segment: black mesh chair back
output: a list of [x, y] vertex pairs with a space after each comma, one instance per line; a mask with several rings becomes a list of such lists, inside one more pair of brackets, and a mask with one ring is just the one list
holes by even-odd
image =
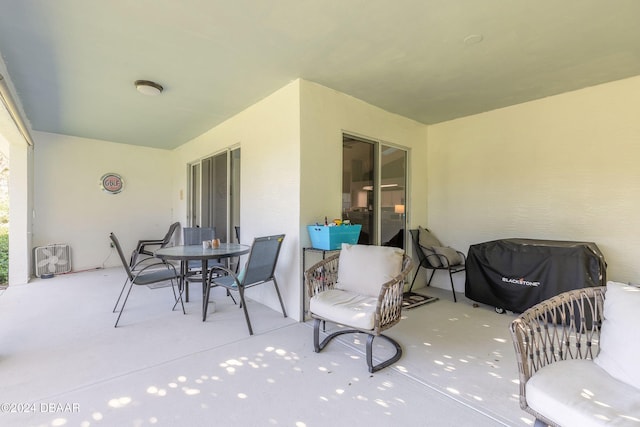
[[203, 321], [205, 321], [211, 287], [221, 286], [230, 291], [238, 292], [240, 297], [240, 306], [244, 311], [245, 318], [250, 335], [254, 335], [244, 295], [245, 288], [251, 287], [271, 282], [274, 286], [284, 317], [286, 318], [286, 311], [275, 275], [275, 270], [282, 244], [285, 234], [255, 238], [248, 256], [247, 262], [239, 275], [224, 266], [214, 266], [210, 271], [208, 277], [208, 283], [204, 300]]
[[162, 240], [161, 245], [162, 249], [168, 245], [172, 238], [174, 234], [180, 226], [180, 222], [176, 222], [172, 224], [171, 224], [169, 229], [167, 233]]
[[[201, 245], [203, 241], [210, 241], [216, 238], [216, 231], [215, 227], [183, 227], [183, 245]], [[197, 260], [189, 260], [187, 264], [187, 270], [185, 280], [185, 298], [188, 303], [189, 300], [189, 282], [202, 282], [201, 269], [202, 271], [202, 262]], [[207, 260], [207, 268], [209, 269], [213, 265], [219, 265], [220, 261]]]
[[120, 259], [123, 264], [126, 273], [129, 280], [133, 280], [134, 277], [132, 271], [128, 262], [127, 262], [118, 239], [114, 233], [110, 233], [110, 239], [118, 254]]
[[424, 253], [421, 249], [419, 243], [419, 229], [411, 229], [410, 233], [412, 237], [414, 248], [418, 257], [419, 263], [419, 267], [424, 267], [429, 269], [434, 268], [429, 261]]
[[[180, 226], [180, 222], [176, 222], [171, 224], [168, 231], [162, 239], [153, 239], [139, 240], [135, 250], [132, 253], [130, 263], [132, 270], [136, 270], [136, 264], [150, 257], [154, 257], [154, 251], [148, 247], [162, 248], [166, 247], [171, 241], [174, 234]], [[145, 258], [140, 258], [141, 254], [145, 256]]]
[[215, 227], [183, 227], [183, 245], [200, 245], [204, 241], [210, 241], [216, 238], [216, 231]]
[[251, 248], [248, 259], [244, 268], [245, 273], [241, 284], [247, 287], [256, 284], [273, 280], [275, 269], [284, 235], [273, 235], [275, 236], [260, 237], [255, 239]]
[[[454, 302], [457, 301], [453, 279], [453, 274], [465, 271], [466, 256], [462, 252], [456, 251], [459, 255], [462, 261], [460, 264], [452, 265], [448, 262], [447, 258], [442, 255], [434, 254], [428, 256], [424, 253], [423, 248], [420, 244], [419, 229], [414, 229], [409, 231], [411, 233], [414, 248], [418, 256], [419, 263], [408, 291], [411, 292], [419, 271], [421, 267], [431, 271], [426, 284], [427, 288], [429, 286], [436, 270], [443, 270], [448, 271]], [[434, 258], [441, 261], [439, 266], [435, 266], [429, 258]]]

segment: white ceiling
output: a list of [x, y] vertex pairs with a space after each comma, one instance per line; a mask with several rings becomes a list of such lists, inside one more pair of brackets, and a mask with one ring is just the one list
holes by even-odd
[[[640, 74], [640, 0], [180, 0], [3, 0], [0, 6], [0, 52], [33, 129], [43, 131], [170, 149], [199, 135], [298, 78], [316, 82], [417, 121], [431, 124]], [[162, 84], [166, 90], [159, 97], [147, 97], [135, 92], [133, 81], [146, 78]], [[465, 37], [481, 34], [481, 43], [465, 43]]]

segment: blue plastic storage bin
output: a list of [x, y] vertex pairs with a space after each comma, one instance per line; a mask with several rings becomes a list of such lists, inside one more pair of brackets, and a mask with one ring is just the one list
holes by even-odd
[[357, 244], [362, 225], [348, 225], [334, 226], [308, 225], [308, 231], [313, 248], [325, 250], [336, 250], [341, 248], [342, 243]]

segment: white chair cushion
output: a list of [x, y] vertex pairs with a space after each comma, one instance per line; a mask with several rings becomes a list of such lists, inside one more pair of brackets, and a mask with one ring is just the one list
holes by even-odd
[[375, 315], [375, 311], [377, 303], [377, 297], [372, 297], [341, 290], [332, 289], [320, 293], [310, 299], [310, 312], [327, 319], [331, 319], [332, 322], [364, 330], [372, 330], [374, 326]]
[[402, 263], [404, 251], [400, 248], [379, 246], [343, 244], [339, 257], [338, 280], [336, 284], [336, 289], [346, 290], [359, 294], [376, 297], [380, 294], [381, 285], [389, 281], [402, 272]]
[[560, 425], [586, 427], [607, 424], [619, 426], [629, 425], [638, 426], [640, 421], [640, 394], [637, 389], [612, 377], [592, 361], [578, 359], [555, 362], [540, 369], [526, 384], [526, 393], [527, 403], [531, 408]]
[[640, 299], [640, 288], [619, 283], [608, 281], [603, 310], [604, 321], [601, 328], [600, 343], [600, 351], [594, 362], [616, 379], [620, 380], [640, 389], [640, 363], [638, 363], [638, 355], [640, 355]]

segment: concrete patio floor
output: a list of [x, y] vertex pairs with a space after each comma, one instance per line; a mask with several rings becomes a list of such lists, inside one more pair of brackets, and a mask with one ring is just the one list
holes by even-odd
[[[285, 319], [282, 314], [253, 301], [247, 303], [256, 335], [249, 337], [242, 312], [220, 288], [212, 291], [215, 310], [204, 323], [201, 319], [201, 298], [195, 285], [184, 316], [180, 310], [171, 311], [173, 298], [170, 287], [151, 289], [147, 287], [134, 288], [118, 329], [113, 327], [116, 315], [111, 311], [125, 276], [122, 269], [115, 268], [63, 275], [10, 287], [0, 293], [0, 425], [7, 426], [348, 426], [529, 426], [534, 421], [518, 407], [517, 367], [508, 329], [513, 314], [499, 315], [489, 306], [476, 307], [461, 294], [455, 304], [449, 291], [428, 287], [416, 291], [439, 297], [439, 301], [403, 312], [403, 320], [388, 333], [403, 345], [404, 355], [396, 365], [371, 375], [366, 369], [363, 336], [353, 335], [334, 341], [321, 353], [313, 353], [311, 324]], [[384, 340], [379, 340], [373, 354], [385, 355]]]

